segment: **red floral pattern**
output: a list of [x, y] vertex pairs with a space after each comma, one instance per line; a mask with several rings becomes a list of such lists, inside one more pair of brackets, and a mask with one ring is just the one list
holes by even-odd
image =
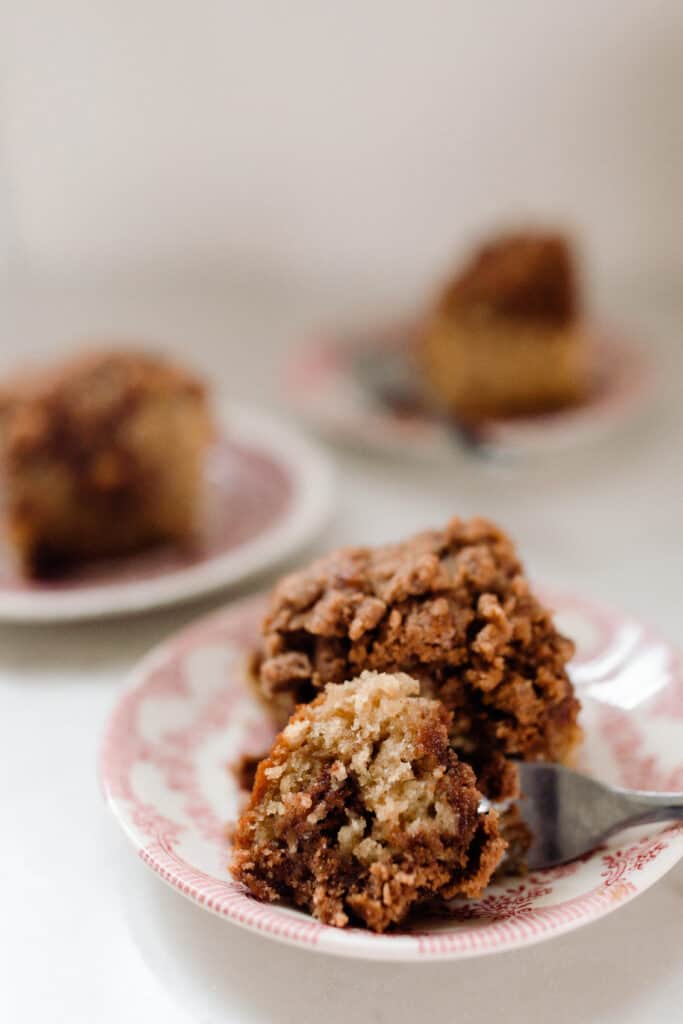
[[540, 884], [536, 882], [528, 883], [524, 882], [516, 887], [507, 889], [503, 892], [491, 894], [477, 901], [455, 905], [452, 909], [452, 917], [458, 920], [486, 919], [493, 921], [500, 921], [509, 920], [531, 912], [538, 900], [552, 892], [552, 886]]
[[628, 788], [643, 790], [676, 792], [683, 790], [683, 762], [670, 769], [663, 768], [657, 755], [643, 750], [645, 739], [639, 726], [634, 718], [620, 709], [610, 707], [603, 710], [601, 714], [601, 727], [602, 735], [610, 746], [619, 770], [621, 783]]
[[660, 839], [654, 839], [645, 838], [638, 843], [634, 844], [623, 850], [622, 849], [604, 854], [602, 859], [605, 867], [601, 874], [604, 879], [604, 886], [610, 886], [622, 881], [634, 872], [642, 871], [645, 866], [657, 858], [667, 847], [668, 843]]
[[603, 846], [568, 863], [549, 868], [541, 872], [532, 873], [528, 877], [530, 883], [537, 884], [547, 884], [550, 882], [556, 882], [571, 877], [581, 870], [582, 866], [594, 858], [596, 854], [602, 851], [604, 847]]

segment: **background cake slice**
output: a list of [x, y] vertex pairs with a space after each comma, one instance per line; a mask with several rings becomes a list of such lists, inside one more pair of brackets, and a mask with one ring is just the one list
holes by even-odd
[[237, 826], [232, 871], [259, 899], [292, 901], [328, 924], [342, 927], [356, 920], [379, 932], [402, 921], [413, 906], [428, 899], [480, 895], [503, 856], [507, 844], [499, 837], [496, 812], [479, 813], [480, 798], [472, 768], [458, 760], [448, 741], [450, 715], [440, 702], [419, 697], [419, 683], [406, 676], [367, 672], [341, 685], [329, 685], [312, 704], [299, 708], [259, 767], [250, 803]]
[[0, 460], [2, 478], [4, 533], [23, 571], [32, 576], [51, 575], [86, 559], [130, 553], [159, 542], [189, 540], [197, 527], [202, 487], [204, 458], [211, 433], [205, 390], [199, 379], [163, 360], [135, 352], [106, 352], [84, 355], [46, 373], [22, 377], [8, 384], [0, 398]]
[[423, 695], [439, 698], [452, 713], [451, 741], [464, 758], [476, 768], [480, 784], [493, 799], [515, 795], [517, 774], [509, 758], [565, 760], [581, 737], [577, 721], [579, 705], [565, 668], [574, 646], [557, 631], [551, 615], [532, 592], [510, 538], [496, 526], [482, 519], [454, 519], [442, 530], [424, 532], [396, 545], [342, 549], [283, 579], [273, 592], [263, 626], [263, 644], [255, 662], [258, 688], [281, 723], [297, 703], [311, 700], [327, 682], [340, 683], [366, 670], [409, 673], [420, 681]]
[[579, 316], [579, 301], [574, 258], [566, 239], [557, 234], [531, 233], [500, 236], [479, 249], [458, 275], [446, 287], [426, 321], [421, 340], [420, 360], [429, 394], [439, 406], [466, 420], [538, 412], [577, 402], [584, 397], [590, 384], [590, 353], [588, 339]]

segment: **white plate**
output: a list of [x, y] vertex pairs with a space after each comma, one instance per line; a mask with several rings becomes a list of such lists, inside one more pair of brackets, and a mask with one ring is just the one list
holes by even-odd
[[0, 620], [22, 622], [64, 621], [138, 612], [190, 599], [235, 583], [282, 560], [312, 539], [324, 524], [331, 507], [332, 477], [329, 463], [318, 447], [282, 422], [263, 413], [232, 406], [220, 417], [222, 435], [207, 458], [206, 514], [200, 537], [192, 553], [169, 548], [95, 564], [60, 582], [32, 582], [21, 579], [6, 561], [0, 569]]
[[[411, 454], [422, 458], [451, 456], [460, 438], [424, 407], [415, 384], [417, 370], [411, 363], [411, 347], [415, 333], [415, 324], [404, 323], [347, 337], [331, 335], [318, 338], [293, 354], [287, 367], [286, 384], [290, 403], [300, 416], [325, 434], [357, 446], [400, 455]], [[476, 426], [474, 434], [482, 448], [520, 455], [558, 451], [601, 438], [632, 420], [649, 403], [654, 383], [653, 369], [644, 352], [615, 332], [591, 327], [594, 372], [592, 389], [583, 403], [537, 415], [491, 420]], [[373, 365], [375, 375], [384, 362], [389, 381], [404, 398], [402, 405], [381, 399], [368, 384], [367, 364]]]
[[[383, 960], [420, 961], [472, 957], [529, 945], [597, 920], [643, 892], [683, 856], [683, 825], [652, 825], [616, 837], [589, 856], [564, 867], [508, 879], [491, 887], [481, 901], [456, 901], [443, 916], [416, 919], [406, 930], [377, 936], [363, 929], [335, 929], [289, 907], [259, 903], [228, 875], [229, 848], [225, 826], [237, 816], [241, 798], [229, 767], [241, 754], [261, 752], [273, 737], [272, 724], [244, 681], [245, 657], [255, 642], [265, 599], [259, 597], [242, 601], [197, 622], [147, 656], [133, 674], [112, 715], [102, 749], [100, 770], [103, 787], [112, 811], [142, 858], [161, 878], [201, 906], [233, 922], [283, 942], [341, 956]], [[683, 664], [674, 650], [641, 623], [578, 598], [544, 592], [544, 598], [557, 610], [559, 626], [577, 641], [577, 655], [570, 668], [583, 704], [581, 720], [586, 734], [579, 766], [594, 776], [635, 788], [683, 791]]]

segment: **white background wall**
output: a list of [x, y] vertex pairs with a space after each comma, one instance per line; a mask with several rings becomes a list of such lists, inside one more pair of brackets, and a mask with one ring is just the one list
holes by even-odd
[[683, 278], [683, 4], [678, 0], [578, 0], [574, 3], [522, 0], [483, 3], [433, 0], [187, 0], [4, 0], [0, 9], [2, 64], [0, 210], [15, 273], [52, 278], [179, 271], [218, 276], [237, 269], [281, 276], [367, 276], [416, 292], [472, 234], [497, 221], [547, 216], [576, 226], [597, 281], [645, 279], [674, 285]]

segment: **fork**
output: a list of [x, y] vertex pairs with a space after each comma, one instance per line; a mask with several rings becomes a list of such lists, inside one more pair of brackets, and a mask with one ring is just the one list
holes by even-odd
[[522, 817], [532, 833], [532, 844], [526, 856], [526, 862], [530, 870], [552, 867], [575, 859], [598, 847], [604, 840], [626, 828], [651, 822], [683, 819], [683, 793], [662, 793], [630, 790], [610, 786], [558, 764], [539, 762], [519, 763], [522, 797], [518, 804]]
[[[424, 405], [424, 396], [415, 381], [416, 372], [408, 360], [404, 351], [387, 348], [361, 350], [356, 354], [352, 364], [352, 371], [358, 384], [373, 401], [384, 407], [395, 408], [421, 409]], [[487, 459], [502, 458], [503, 452], [486, 440], [484, 433], [476, 424], [453, 417], [452, 411], [441, 409], [431, 401], [430, 414], [432, 418], [439, 421], [449, 439], [470, 454]]]

